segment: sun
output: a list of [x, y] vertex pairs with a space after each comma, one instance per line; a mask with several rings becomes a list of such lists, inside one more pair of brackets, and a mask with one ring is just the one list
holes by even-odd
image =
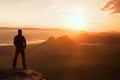
[[67, 24], [69, 29], [76, 30], [81, 30], [83, 28], [84, 20], [82, 19], [83, 18], [77, 15], [68, 15], [70, 16], [66, 16]]

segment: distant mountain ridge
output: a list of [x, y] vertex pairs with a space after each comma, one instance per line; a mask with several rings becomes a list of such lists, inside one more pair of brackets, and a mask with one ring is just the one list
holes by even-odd
[[79, 43], [84, 43], [97, 44], [110, 45], [120, 45], [120, 33], [115, 32], [111, 32], [107, 33], [108, 32], [104, 33], [106, 32], [102, 33], [91, 33], [93, 34], [87, 33], [82, 33], [78, 35], [75, 37], [74, 38], [75, 41]]
[[[27, 30], [34, 30], [32, 29], [37, 30], [61, 30], [63, 29], [51, 28], [43, 28], [31, 27], [22, 27], [22, 29]], [[15, 28], [15, 30], [20, 28], [14, 27], [0, 27], [0, 29], [10, 29], [14, 30]]]
[[47, 39], [49, 40], [46, 40], [46, 41], [42, 43], [37, 45], [37, 46], [41, 47], [45, 47], [41, 49], [44, 49], [42, 50], [50, 51], [51, 50], [60, 51], [64, 50], [62, 51], [73, 49], [77, 48], [75, 47], [79, 45], [68, 36], [66, 35], [59, 37], [55, 39], [56, 38], [52, 36]]

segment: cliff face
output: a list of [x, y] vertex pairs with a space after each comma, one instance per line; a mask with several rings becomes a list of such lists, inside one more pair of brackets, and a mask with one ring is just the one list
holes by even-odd
[[39, 73], [29, 69], [28, 70], [16, 69], [4, 69], [6, 68], [2, 69], [4, 68], [0, 69], [0, 80], [47, 80], [43, 75]]

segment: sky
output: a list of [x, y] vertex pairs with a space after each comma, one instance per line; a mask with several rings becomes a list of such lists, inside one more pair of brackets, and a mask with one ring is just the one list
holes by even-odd
[[49, 28], [68, 29], [76, 30], [95, 31], [120, 31], [120, 0], [0, 0], [0, 26], [3, 27], [19, 27], [17, 28], [24, 27], [32, 27], [45, 28]]

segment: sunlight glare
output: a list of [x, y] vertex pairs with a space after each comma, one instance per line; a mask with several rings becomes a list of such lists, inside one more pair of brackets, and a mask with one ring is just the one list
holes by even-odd
[[68, 26], [69, 24], [69, 29], [76, 30], [81, 30], [83, 27], [84, 22], [82, 18], [82, 17], [76, 15], [72, 15], [70, 16], [66, 16], [67, 22]]

